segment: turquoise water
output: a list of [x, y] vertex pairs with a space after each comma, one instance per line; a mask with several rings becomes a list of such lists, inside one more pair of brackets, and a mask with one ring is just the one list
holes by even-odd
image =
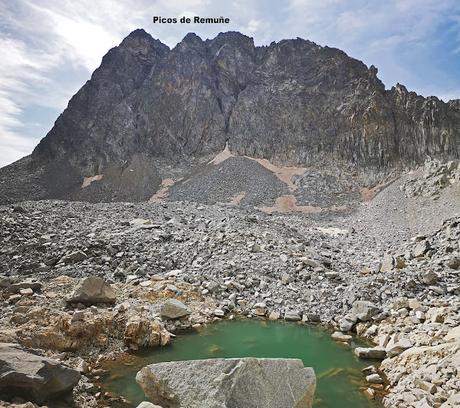
[[135, 356], [131, 361], [112, 365], [110, 369], [111, 375], [104, 379], [103, 389], [123, 396], [132, 402], [130, 406], [134, 406], [145, 399], [143, 392], [135, 381], [136, 372], [145, 365], [156, 362], [225, 357], [250, 357], [299, 358], [303, 360], [305, 366], [313, 367], [317, 377], [317, 386], [315, 408], [371, 408], [382, 407], [378, 402], [368, 400], [361, 391], [364, 385], [360, 369], [369, 365], [369, 361], [361, 361], [355, 358], [350, 349], [331, 340], [329, 332], [320, 328], [291, 323], [250, 320], [240, 320], [236, 321], [223, 321], [209, 326], [196, 333], [182, 334], [175, 338], [171, 346], [150, 351], [146, 354]]

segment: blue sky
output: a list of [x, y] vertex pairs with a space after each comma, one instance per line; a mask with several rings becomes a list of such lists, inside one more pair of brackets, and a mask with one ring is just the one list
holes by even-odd
[[[237, 30], [253, 37], [257, 46], [287, 38], [301, 37], [321, 44], [339, 48], [369, 65], [373, 64], [379, 68], [379, 76], [388, 88], [399, 82], [424, 96], [435, 95], [444, 100], [460, 98], [460, 1], [456, 0], [270, 0], [134, 0], [127, 1], [90, 0], [0, 0], [0, 167], [8, 164], [31, 152], [40, 139], [45, 136], [70, 98], [84, 83], [99, 64], [103, 55], [136, 28], [143, 28], [161, 41], [172, 47], [192, 30], [203, 38], [210, 38], [222, 31]], [[153, 15], [168, 17], [192, 16], [215, 17], [222, 16], [230, 18], [231, 24], [220, 25], [152, 24]]]

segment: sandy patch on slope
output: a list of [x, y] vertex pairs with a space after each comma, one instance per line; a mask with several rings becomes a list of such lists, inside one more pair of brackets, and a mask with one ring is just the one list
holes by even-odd
[[242, 192], [233, 196], [228, 204], [238, 206], [243, 198], [246, 196], [246, 192]]
[[96, 175], [88, 177], [84, 177], [81, 187], [82, 189], [87, 187], [91, 185], [92, 182], [98, 181], [102, 180], [104, 175], [103, 174], [99, 174], [97, 175]]
[[229, 147], [227, 142], [224, 150], [214, 157], [208, 164], [212, 164], [217, 165], [221, 163], [229, 158], [234, 156], [230, 151]]
[[297, 212], [310, 214], [313, 213], [318, 213], [322, 211], [321, 207], [307, 206], [301, 206], [297, 205], [297, 200], [295, 196], [291, 195], [284, 195], [277, 198], [275, 202], [274, 206], [270, 207], [266, 206], [256, 208], [266, 213], [271, 214], [276, 212], [281, 213], [288, 213]]
[[174, 180], [170, 178], [165, 178], [167, 179], [163, 179], [161, 185], [159, 189], [149, 200], [149, 202], [157, 202], [167, 197], [169, 188], [175, 184]]
[[[378, 194], [384, 189], [391, 184], [397, 179], [393, 177], [387, 181], [379, 184], [371, 188], [364, 187], [360, 189], [361, 196], [361, 200], [364, 202], [368, 202], [374, 199], [376, 196]], [[412, 174], [412, 172], [411, 172], [407, 174]]]

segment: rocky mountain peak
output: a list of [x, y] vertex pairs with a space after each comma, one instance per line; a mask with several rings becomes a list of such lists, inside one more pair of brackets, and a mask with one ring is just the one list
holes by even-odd
[[[29, 159], [27, 172], [48, 171], [50, 176], [37, 175], [44, 187], [39, 196], [60, 196], [71, 191], [79, 191], [83, 178], [104, 175], [104, 190], [99, 199], [144, 199], [152, 195], [159, 186], [164, 164], [183, 169], [195, 162], [205, 162], [225, 148], [226, 144], [233, 154], [271, 160], [285, 165], [310, 166], [327, 161], [353, 167], [374, 180], [391, 171], [423, 162], [426, 157], [458, 158], [460, 142], [460, 111], [458, 102], [445, 103], [435, 98], [424, 98], [398, 84], [388, 92], [378, 77], [376, 66], [369, 67], [336, 48], [324, 47], [300, 38], [283, 40], [266, 46], [255, 46], [252, 38], [237, 32], [226, 32], [204, 41], [194, 33], [189, 34], [172, 50], [143, 30], [135, 30], [105, 55], [99, 68], [71, 100], [50, 131], [37, 147]], [[130, 182], [130, 192], [120, 195], [120, 187]], [[58, 173], [62, 180], [51, 185], [52, 174]], [[135, 181], [131, 180], [130, 174], [136, 174]]]
[[186, 34], [186, 35], [182, 40], [182, 41], [178, 43], [174, 50], [178, 50], [180, 51], [185, 50], [186, 47], [194, 47], [203, 48], [204, 46], [204, 41], [197, 35], [194, 33], [190, 32]]
[[212, 47], [220, 47], [224, 45], [231, 46], [235, 48], [239, 47], [249, 49], [255, 48], [254, 39], [241, 33], [234, 31], [229, 31], [227, 32], [222, 32], [218, 34], [215, 38], [207, 41], [208, 44]]

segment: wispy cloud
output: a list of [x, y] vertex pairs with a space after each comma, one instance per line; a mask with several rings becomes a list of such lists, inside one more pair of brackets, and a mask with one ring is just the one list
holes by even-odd
[[[460, 79], [454, 84], [441, 81], [442, 72], [424, 89], [415, 78], [425, 67], [420, 65], [418, 57], [432, 47], [443, 47], [441, 43], [435, 43], [437, 30], [448, 22], [454, 43], [446, 52], [452, 54], [460, 49], [460, 3], [456, 0], [390, 0], [383, 2], [370, 2], [366, 0], [291, 0], [284, 2], [273, 0], [232, 0], [225, 2], [206, 0], [133, 0], [129, 1], [97, 0], [0, 0], [0, 46], [2, 50], [0, 61], [0, 167], [27, 154], [52, 125], [52, 121], [65, 107], [67, 102], [98, 65], [108, 49], [116, 45], [133, 29], [141, 27], [170, 46], [174, 46], [189, 31], [195, 31], [203, 38], [214, 37], [219, 31], [238, 30], [254, 37], [256, 44], [266, 44], [274, 40], [299, 37], [308, 38], [321, 44], [342, 48], [351, 55], [378, 66], [382, 77], [388, 86], [398, 81], [412, 83], [419, 92], [426, 90], [447, 97], [460, 97]], [[177, 17], [183, 15], [228, 16], [232, 21], [228, 26], [151, 24], [152, 15]], [[40, 113], [45, 109], [48, 114], [32, 127], [30, 115], [34, 110]]]

